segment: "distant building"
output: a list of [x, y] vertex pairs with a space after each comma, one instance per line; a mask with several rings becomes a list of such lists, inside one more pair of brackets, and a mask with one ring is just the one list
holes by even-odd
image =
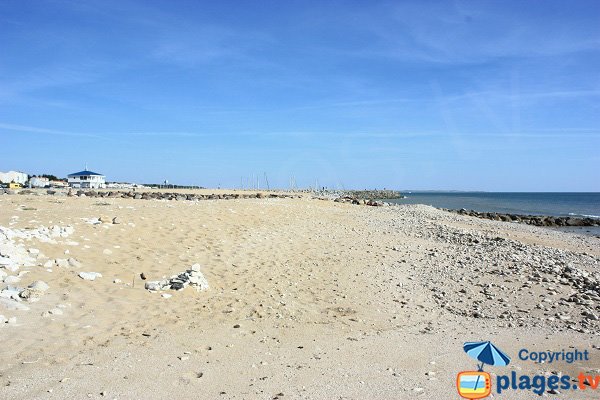
[[68, 186], [67, 182], [63, 181], [49, 181], [50, 187], [57, 188], [64, 188]]
[[35, 176], [30, 178], [29, 183], [31, 187], [42, 188], [49, 187], [50, 183], [49, 179], [45, 177], [39, 177]]
[[90, 188], [94, 189], [101, 188], [105, 188], [105, 176], [101, 174], [87, 170], [74, 173], [68, 175], [68, 185], [73, 188]]
[[24, 173], [16, 171], [9, 171], [4, 173], [0, 171], [0, 183], [12, 183], [10, 182], [18, 183], [22, 185], [26, 183], [28, 179], [28, 175]]

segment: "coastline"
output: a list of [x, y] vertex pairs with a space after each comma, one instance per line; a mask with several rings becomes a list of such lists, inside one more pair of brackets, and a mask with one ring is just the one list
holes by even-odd
[[[461, 347], [464, 341], [490, 339], [514, 356], [521, 347], [559, 349], [566, 343], [591, 352], [592, 362], [560, 366], [562, 372], [574, 375], [599, 363], [598, 334], [597, 299], [584, 294], [595, 287], [600, 252], [597, 239], [528, 225], [481, 219], [447, 212], [426, 206], [366, 207], [305, 197], [260, 197], [179, 201], [57, 196], [0, 195], [0, 222], [33, 261], [8, 275], [23, 273], [17, 287], [41, 279], [50, 287], [37, 302], [18, 301], [31, 310], [1, 310], [1, 314], [18, 319], [0, 328], [3, 362], [0, 380], [6, 397], [14, 398], [127, 398], [163, 398], [176, 393], [179, 398], [401, 398], [452, 398], [456, 390], [450, 383], [459, 370], [473, 368]], [[144, 289], [145, 283], [185, 271], [198, 262], [210, 288], [201, 292], [190, 288], [152, 292]], [[65, 228], [66, 236], [19, 238], [23, 234], [54, 225]], [[522, 374], [556, 368], [532, 363], [521, 363]], [[102, 276], [91, 282], [77, 276], [82, 271], [99, 272]], [[531, 399], [531, 392], [513, 392], [510, 399]], [[593, 391], [582, 391], [568, 398], [593, 398]], [[76, 261], [63, 266], [58, 260], [71, 258]], [[41, 315], [59, 307], [62, 313]]]

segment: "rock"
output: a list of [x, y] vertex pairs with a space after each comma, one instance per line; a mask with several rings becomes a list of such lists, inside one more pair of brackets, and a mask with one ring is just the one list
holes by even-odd
[[7, 298], [1, 297], [0, 298], [0, 306], [2, 306], [8, 310], [13, 310], [28, 311], [29, 307], [16, 301]]
[[48, 283], [47, 285], [44, 281], [38, 280], [39, 281], [35, 281], [28, 286], [30, 289], [41, 292], [46, 292], [49, 288]]
[[85, 280], [92, 281], [98, 278], [103, 276], [99, 273], [95, 272], [81, 272], [77, 275], [81, 278]]
[[190, 268], [191, 271], [194, 272], [200, 272], [201, 270], [201, 265], [197, 263], [195, 264], [193, 264]]
[[118, 217], [114, 217], [112, 220], [112, 224], [120, 224], [121, 222], [121, 221]]
[[4, 283], [11, 285], [14, 284], [19, 283], [21, 279], [19, 277], [15, 276], [8, 276], [4, 278]]
[[2, 280], [2, 282], [7, 275], [7, 273], [2, 269], [0, 269], [0, 280]]
[[171, 297], [172, 297], [172, 295], [167, 293], [165, 293], [161, 294], [162, 297], [167, 299]]
[[117, 278], [113, 280], [113, 283], [118, 284], [122, 283], [122, 280], [121, 280]]
[[0, 297], [8, 299], [19, 300], [19, 294], [22, 290], [16, 287], [8, 286], [1, 291], [0, 292]]
[[147, 278], [145, 274], [146, 273], [142, 273], [141, 272], [140, 277], [142, 280], [146, 280]]
[[145, 283], [145, 288], [146, 290], [155, 291], [160, 291], [162, 286], [160, 281], [150, 281]]
[[81, 262], [80, 262], [74, 258], [70, 258], [67, 260], [68, 264], [72, 267], [79, 268], [82, 266]]
[[26, 289], [25, 289], [19, 293], [19, 297], [31, 303], [34, 302], [38, 301], [43, 293], [28, 288]]
[[37, 256], [40, 254], [40, 250], [35, 248], [31, 248], [27, 251], [32, 255]]
[[0, 324], [3, 324], [8, 322], [8, 320], [5, 316], [0, 314]]

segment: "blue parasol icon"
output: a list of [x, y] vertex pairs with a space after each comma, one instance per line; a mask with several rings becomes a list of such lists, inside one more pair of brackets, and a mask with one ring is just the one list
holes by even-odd
[[[484, 364], [488, 364], [494, 366], [507, 366], [510, 362], [510, 357], [509, 357], [489, 341], [483, 342], [468, 342], [464, 343], [463, 348], [466, 353], [473, 358], [481, 362], [481, 365], [478, 365], [478, 370], [483, 371]], [[480, 377], [478, 375], [475, 385], [476, 388]]]
[[494, 366], [507, 366], [510, 362], [510, 358], [498, 348], [489, 341], [483, 342], [466, 342], [463, 347], [464, 351], [473, 358], [483, 363], [478, 367], [480, 371], [483, 371], [483, 365], [488, 364]]

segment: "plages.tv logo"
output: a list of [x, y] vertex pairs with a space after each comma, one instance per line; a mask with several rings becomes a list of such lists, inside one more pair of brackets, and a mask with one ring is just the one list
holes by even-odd
[[458, 373], [456, 383], [457, 389], [460, 396], [467, 399], [481, 399], [487, 397], [491, 394], [492, 386], [492, 379], [489, 373], [485, 372], [483, 368], [485, 364], [496, 366], [507, 366], [510, 362], [510, 358], [498, 348], [489, 341], [483, 342], [466, 342], [463, 346], [464, 351], [471, 357], [478, 361], [477, 367], [477, 371], [463, 371]]

